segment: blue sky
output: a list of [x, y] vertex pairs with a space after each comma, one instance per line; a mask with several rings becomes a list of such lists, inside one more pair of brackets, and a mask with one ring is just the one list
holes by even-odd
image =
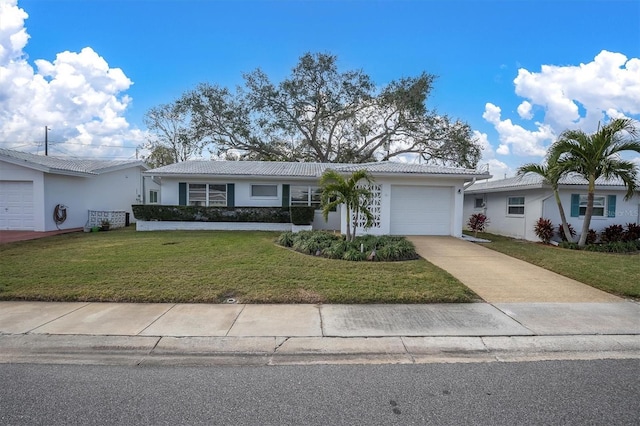
[[[31, 73], [33, 98], [52, 98], [16, 112], [21, 89], [0, 91], [0, 147], [34, 151], [44, 136], [43, 126], [50, 125], [51, 154], [111, 158], [131, 158], [144, 138], [143, 114], [151, 107], [171, 101], [201, 81], [231, 87], [241, 83], [241, 74], [261, 67], [275, 82], [286, 76], [304, 52], [328, 52], [338, 56], [341, 69], [363, 69], [379, 86], [404, 76], [414, 76], [425, 71], [439, 76], [427, 106], [468, 122], [485, 147], [483, 162], [490, 163], [493, 174], [509, 175], [523, 162], [542, 160], [541, 154], [563, 128], [575, 126], [592, 132], [600, 119], [622, 115], [639, 119], [640, 111], [640, 1], [497, 1], [493, 0], [459, 1], [426, 0], [384, 1], [312, 1], [97, 0], [0, 0], [4, 7], [0, 21], [0, 46], [13, 49], [13, 55], [0, 56], [0, 71], [4, 67], [15, 86]], [[22, 47], [11, 37], [21, 29], [20, 24], [7, 25], [10, 19], [22, 21], [22, 29], [29, 37]], [[28, 18], [9, 18], [9, 8], [22, 9]], [[79, 87], [86, 87], [92, 96], [68, 96]]]

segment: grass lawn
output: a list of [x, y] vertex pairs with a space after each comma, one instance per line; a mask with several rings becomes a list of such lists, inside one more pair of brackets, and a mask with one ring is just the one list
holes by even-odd
[[620, 254], [600, 253], [566, 249], [544, 244], [524, 241], [487, 233], [478, 233], [478, 237], [493, 241], [489, 243], [483, 243], [482, 245], [489, 248], [542, 267], [613, 294], [636, 299], [640, 299], [640, 254]]
[[261, 232], [182, 231], [137, 232], [131, 228], [106, 232], [66, 234], [35, 240], [0, 245], [0, 300], [163, 302], [197, 302], [218, 303], [232, 297], [243, 303], [403, 303], [468, 302], [480, 300], [475, 294], [446, 272], [423, 260], [399, 262], [352, 262], [308, 256], [277, 246], [274, 242], [279, 233]]

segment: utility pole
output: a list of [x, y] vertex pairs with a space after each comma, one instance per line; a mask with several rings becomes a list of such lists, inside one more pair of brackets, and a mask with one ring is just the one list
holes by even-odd
[[48, 156], [48, 126], [45, 126], [45, 156]]

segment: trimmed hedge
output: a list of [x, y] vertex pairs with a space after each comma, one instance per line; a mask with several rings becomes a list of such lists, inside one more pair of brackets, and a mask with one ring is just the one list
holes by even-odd
[[197, 222], [248, 222], [271, 223], [290, 223], [291, 219], [289, 209], [283, 209], [280, 207], [215, 207], [193, 206], [147, 205], [132, 205], [132, 210], [135, 218], [139, 220], [152, 221], [174, 221]]
[[291, 206], [290, 208], [291, 222], [295, 225], [309, 225], [313, 222], [315, 214], [315, 207], [309, 206]]

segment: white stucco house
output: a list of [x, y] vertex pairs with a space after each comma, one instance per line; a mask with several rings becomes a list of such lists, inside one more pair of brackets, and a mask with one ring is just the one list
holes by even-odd
[[[374, 226], [365, 230], [359, 226], [358, 233], [404, 235], [449, 235], [458, 236], [462, 235], [463, 193], [464, 184], [476, 178], [489, 178], [488, 173], [467, 169], [425, 165], [384, 162], [356, 164], [239, 161], [186, 161], [143, 172], [144, 175], [160, 183], [159, 195], [151, 198], [161, 205], [191, 205], [241, 207], [288, 207], [294, 205], [304, 205], [317, 207], [313, 228], [346, 231], [346, 208], [330, 213], [328, 221], [324, 221], [321, 213], [319, 179], [324, 171], [330, 168], [347, 176], [357, 170], [368, 170], [375, 180], [370, 188], [373, 194], [373, 200], [370, 208], [375, 217]], [[178, 224], [169, 222], [137, 222], [137, 229], [177, 229]], [[219, 229], [206, 226], [220, 226], [204, 222], [196, 223], [182, 223], [185, 229]]]
[[[465, 223], [473, 213], [484, 213], [490, 220], [488, 232], [506, 236], [534, 241], [539, 241], [534, 232], [534, 224], [541, 217], [550, 219], [556, 228], [561, 222], [557, 204], [550, 186], [544, 183], [540, 175], [528, 174], [522, 177], [515, 177], [492, 181], [480, 181], [466, 188], [464, 196], [464, 213]], [[590, 228], [598, 232], [611, 225], [616, 224], [640, 223], [640, 193], [625, 201], [626, 189], [621, 181], [600, 179], [596, 181], [594, 208]], [[581, 232], [587, 200], [587, 180], [573, 173], [560, 179], [559, 192], [567, 219], [578, 234]]]
[[[143, 183], [142, 171], [149, 169], [142, 161], [120, 161], [86, 160], [36, 155], [12, 150], [0, 149], [0, 231], [9, 230], [49, 231], [59, 229], [71, 229], [94, 225], [103, 219], [109, 219], [114, 227], [123, 225], [127, 215], [132, 222], [131, 205], [144, 201], [145, 185], [153, 187], [154, 183], [150, 179]], [[64, 217], [64, 221], [57, 224], [53, 213], [58, 212], [58, 222]]]

